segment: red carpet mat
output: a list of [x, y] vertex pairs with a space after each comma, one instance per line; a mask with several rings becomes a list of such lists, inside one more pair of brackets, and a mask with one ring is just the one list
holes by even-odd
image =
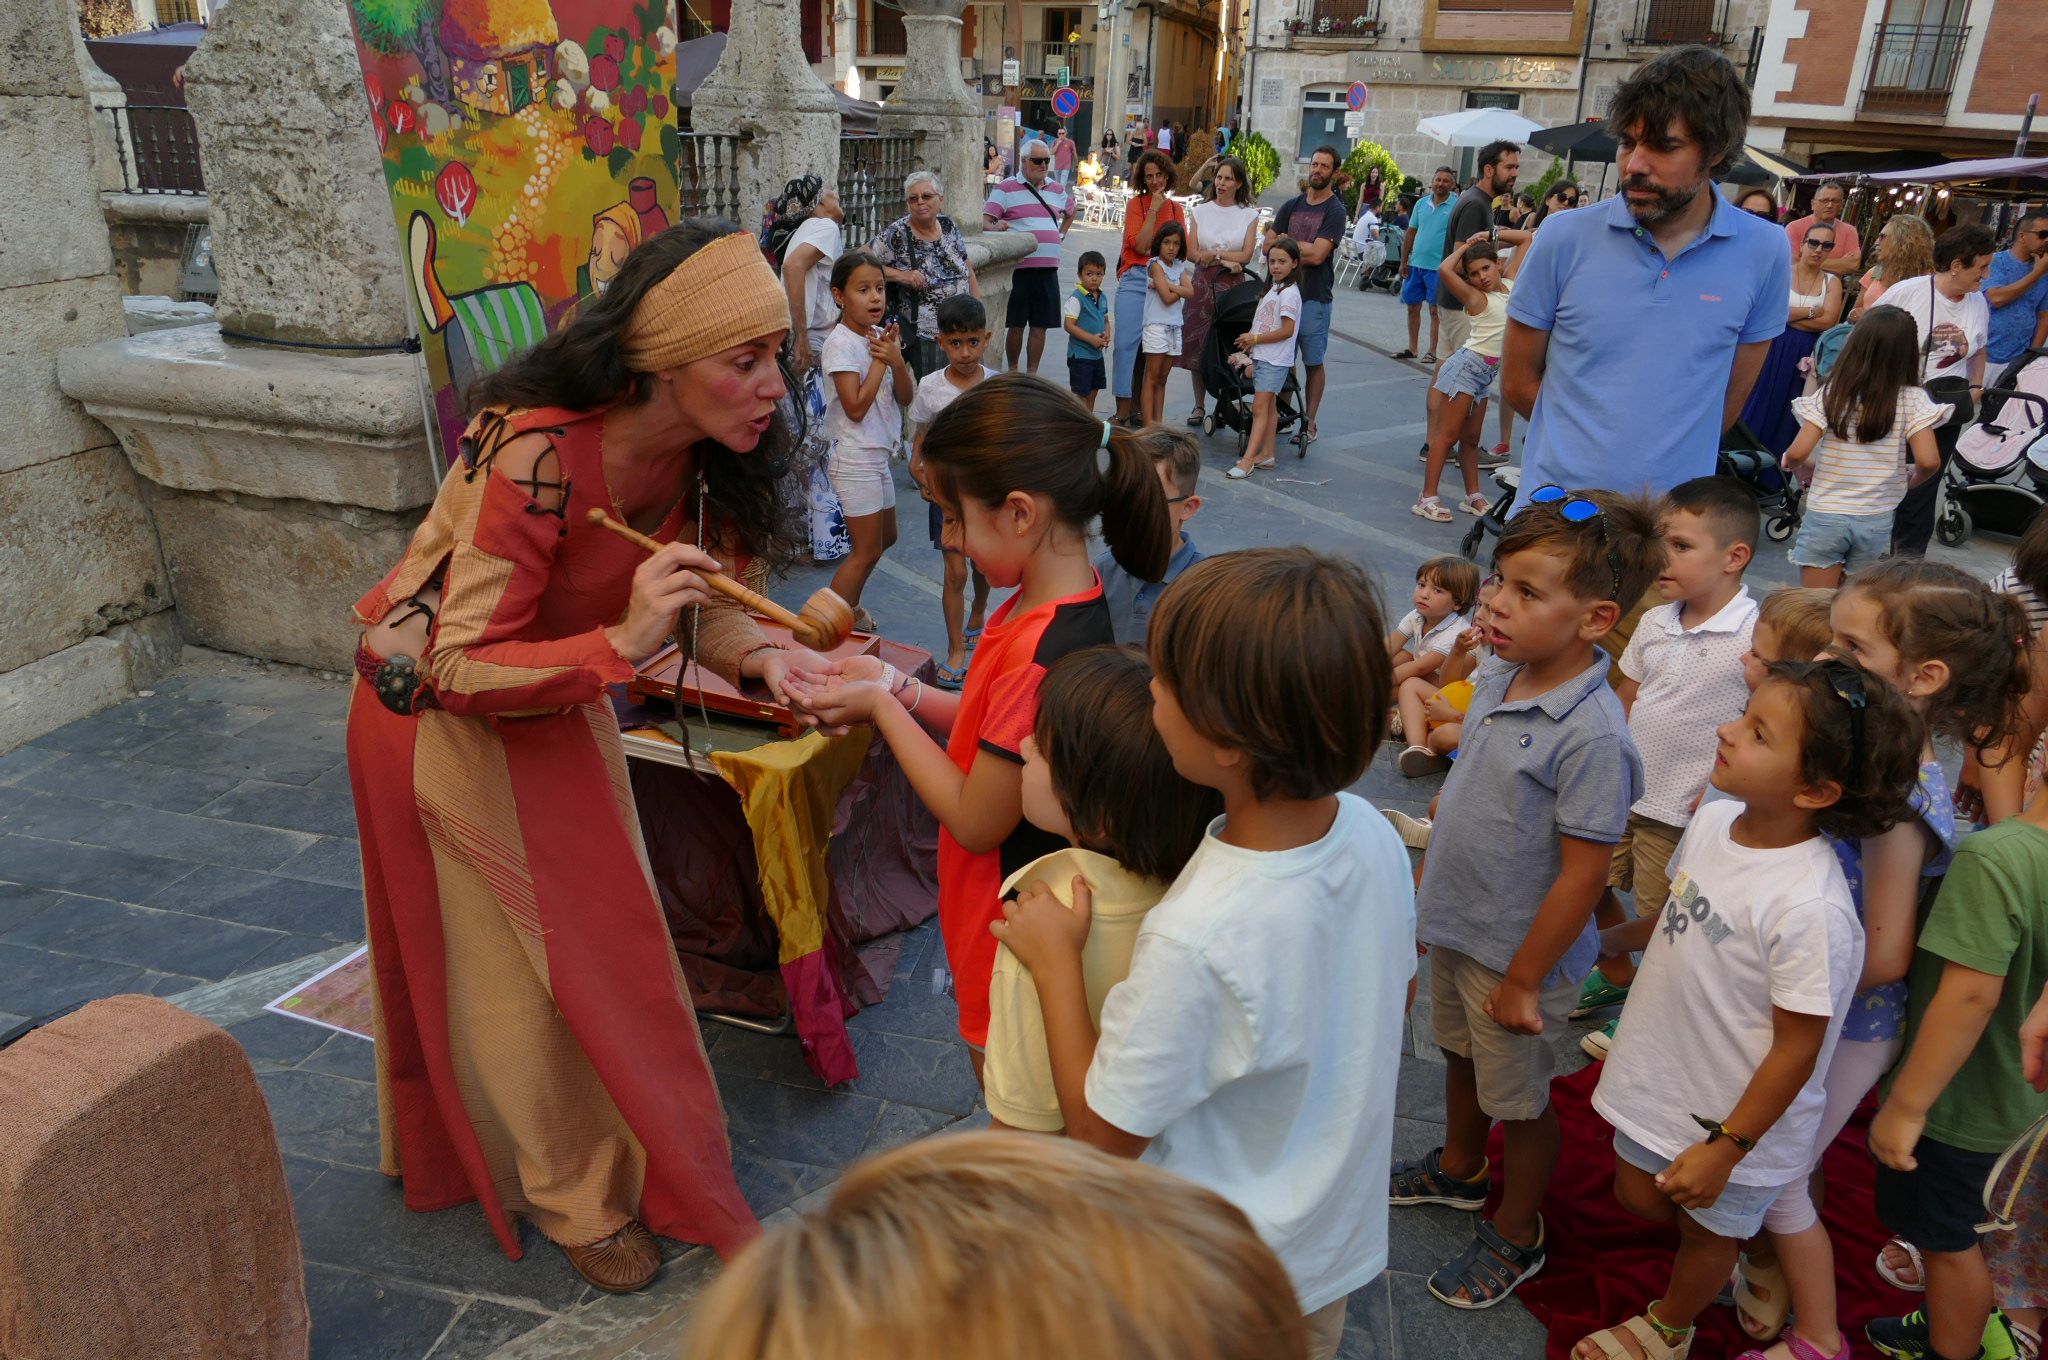
[[[1548, 1360], [1566, 1360], [1579, 1339], [1640, 1312], [1665, 1286], [1677, 1239], [1674, 1227], [1649, 1225], [1624, 1211], [1613, 1196], [1613, 1130], [1590, 1104], [1601, 1068], [1598, 1063], [1554, 1083], [1552, 1094], [1562, 1125], [1564, 1150], [1544, 1208], [1550, 1256], [1542, 1272], [1519, 1290], [1519, 1297], [1549, 1331]], [[1893, 1290], [1876, 1275], [1873, 1263], [1888, 1235], [1877, 1220], [1873, 1205], [1873, 1163], [1866, 1152], [1864, 1130], [1873, 1107], [1866, 1103], [1823, 1158], [1826, 1192], [1822, 1216], [1834, 1245], [1842, 1324], [1857, 1357], [1878, 1356], [1863, 1338], [1863, 1325], [1873, 1317], [1901, 1315], [1918, 1307], [1924, 1296]], [[1691, 1353], [1693, 1360], [1732, 1360], [1753, 1345], [1742, 1333], [1733, 1308], [1712, 1306], [1698, 1319], [1699, 1334]], [[1500, 1135], [1496, 1129], [1490, 1150], [1498, 1166]]]

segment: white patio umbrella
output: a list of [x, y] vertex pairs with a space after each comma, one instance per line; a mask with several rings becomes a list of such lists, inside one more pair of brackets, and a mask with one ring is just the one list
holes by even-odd
[[1496, 108], [1477, 108], [1423, 118], [1417, 125], [1417, 131], [1451, 147], [1479, 147], [1497, 139], [1524, 143], [1543, 126], [1511, 110]]

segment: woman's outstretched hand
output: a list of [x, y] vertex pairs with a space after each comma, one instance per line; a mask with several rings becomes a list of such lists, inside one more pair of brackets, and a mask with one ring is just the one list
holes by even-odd
[[624, 619], [605, 630], [606, 638], [622, 658], [637, 663], [660, 649], [674, 632], [681, 609], [717, 600], [697, 572], [722, 570], [720, 562], [696, 547], [672, 542], [647, 557], [634, 571], [630, 599]]

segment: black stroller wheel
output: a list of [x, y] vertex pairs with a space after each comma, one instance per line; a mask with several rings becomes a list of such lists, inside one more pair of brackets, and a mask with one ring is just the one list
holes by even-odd
[[1783, 542], [1791, 537], [1796, 528], [1796, 520], [1788, 516], [1781, 516], [1770, 519], [1765, 527], [1765, 532], [1770, 541]]
[[1205, 436], [1214, 434], [1216, 426], [1216, 417], [1212, 410], [1204, 414], [1201, 427]]
[[1969, 539], [1974, 527], [1971, 515], [1961, 506], [1951, 501], [1945, 505], [1936, 527], [1936, 536], [1943, 545], [1953, 547], [1960, 545]]
[[1485, 536], [1485, 528], [1483, 520], [1475, 519], [1473, 524], [1463, 537], [1460, 544], [1460, 553], [1465, 558], [1476, 561]]
[[1237, 451], [1240, 462], [1248, 448], [1251, 426], [1252, 422], [1248, 419], [1239, 426], [1237, 432]]

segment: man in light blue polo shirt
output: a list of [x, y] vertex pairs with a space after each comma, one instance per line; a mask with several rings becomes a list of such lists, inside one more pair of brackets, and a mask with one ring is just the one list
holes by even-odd
[[1732, 63], [1712, 48], [1689, 46], [1672, 50], [1642, 67], [1613, 97], [1608, 123], [1620, 145], [1617, 157], [1622, 192], [1604, 205], [1551, 218], [1530, 249], [1510, 299], [1501, 380], [1503, 398], [1528, 417], [1519, 500], [1540, 484], [1660, 494], [1681, 482], [1714, 473], [1721, 434], [1734, 422], [1760, 371], [1769, 342], [1785, 328], [1791, 272], [1782, 230], [1726, 203], [1711, 181], [1745, 142], [1749, 95]]
[[1451, 167], [1441, 166], [1433, 173], [1430, 196], [1417, 201], [1411, 213], [1402, 258], [1406, 267], [1401, 299], [1408, 312], [1408, 347], [1392, 356], [1398, 359], [1414, 359], [1419, 338], [1421, 310], [1426, 302], [1430, 312], [1430, 346], [1424, 362], [1434, 364], [1439, 337], [1439, 321], [1436, 312], [1439, 267], [1446, 252], [1446, 237], [1449, 220], [1455, 205], [1456, 176]]

